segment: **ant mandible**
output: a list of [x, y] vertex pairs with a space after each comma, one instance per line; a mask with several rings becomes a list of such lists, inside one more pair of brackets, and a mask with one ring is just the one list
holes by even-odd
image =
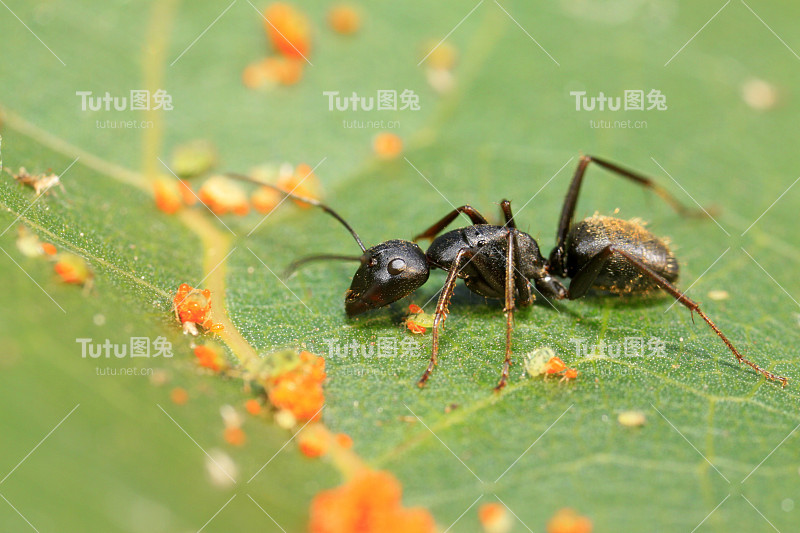
[[[596, 215], [574, 224], [573, 217], [587, 165], [593, 163], [651, 190], [682, 214], [691, 212], [650, 178], [596, 157], [582, 155], [563, 204], [554, 247], [547, 259], [541, 254], [538, 244], [530, 235], [517, 229], [509, 200], [502, 200], [501, 207], [505, 221], [502, 226], [489, 224], [485, 217], [468, 204], [457, 208], [413, 239], [433, 239], [426, 253], [413, 241], [390, 240], [367, 249], [351, 226], [331, 208], [314, 199], [300, 197], [246, 176], [231, 173], [232, 177], [269, 187], [288, 197], [319, 207], [334, 217], [348, 229], [363, 252], [361, 256], [321, 255], [307, 257], [293, 263], [292, 268], [317, 260], [353, 260], [361, 263], [345, 296], [345, 308], [348, 318], [388, 305], [412, 293], [427, 281], [432, 267], [446, 270], [447, 276], [436, 306], [432, 334], [432, 350], [429, 364], [417, 383], [421, 388], [425, 385], [437, 363], [439, 348], [439, 331], [449, 311], [449, 305], [458, 279], [462, 279], [470, 290], [487, 298], [503, 299], [506, 318], [505, 358], [500, 380], [495, 390], [502, 390], [509, 378], [513, 317], [516, 306], [527, 307], [535, 300], [534, 289], [546, 298], [575, 300], [584, 296], [591, 288], [618, 295], [642, 294], [661, 288], [693, 313], [697, 313], [721, 339], [740, 363], [745, 363], [768, 379], [788, 384], [787, 378], [771, 373], [745, 358], [700, 307], [672, 284], [678, 277], [678, 262], [667, 244], [637, 222]], [[468, 215], [473, 225], [439, 234], [460, 214]], [[568, 288], [558, 278], [571, 279]]]

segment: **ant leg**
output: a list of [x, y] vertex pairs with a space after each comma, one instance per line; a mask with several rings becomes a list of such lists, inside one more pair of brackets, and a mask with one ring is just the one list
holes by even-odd
[[506, 317], [506, 342], [505, 357], [500, 381], [494, 390], [498, 392], [505, 386], [509, 377], [509, 370], [511, 362], [511, 347], [513, 324], [515, 301], [515, 240], [516, 234], [513, 230], [508, 232], [507, 243], [506, 270], [505, 285], [505, 305], [504, 310]]
[[514, 263], [513, 263], [515, 275], [515, 288], [519, 293], [519, 298], [518, 298], [520, 306], [525, 307], [532, 306], [535, 296], [531, 288], [531, 284], [527, 278], [521, 273], [517, 266], [521, 264], [523, 259], [520, 255], [519, 237], [519, 233], [515, 227], [512, 231], [514, 238]]
[[521, 263], [522, 258], [520, 257], [518, 235], [515, 222], [513, 218], [510, 201], [504, 199], [501, 203], [501, 207], [504, 217], [506, 226], [512, 229], [514, 245], [514, 260], [513, 264], [515, 275], [515, 287], [519, 292], [520, 305], [524, 307], [532, 305], [534, 298], [530, 283], [519, 271], [515, 266]]
[[439, 328], [442, 322], [447, 318], [449, 303], [454, 291], [462, 261], [472, 256], [472, 251], [468, 248], [462, 248], [457, 254], [449, 270], [442, 290], [437, 303], [433, 325], [432, 336], [432, 355], [428, 366], [423, 374], [417, 383], [419, 387], [424, 387], [432, 372], [437, 363], [439, 334]]
[[736, 358], [739, 363], [745, 363], [768, 379], [781, 382], [782, 386], [786, 386], [788, 382], [787, 378], [772, 373], [761, 368], [756, 364], [745, 358], [707, 315], [700, 309], [699, 304], [690, 299], [668, 281], [629, 253], [609, 245], [599, 253], [573, 277], [569, 290], [569, 298], [573, 300], [584, 295], [595, 280], [598, 274], [612, 254], [617, 254], [623, 257], [640, 271], [692, 312], [696, 312], [711, 328], [720, 338]]
[[488, 224], [488, 220], [470, 205], [465, 205], [455, 209], [449, 213], [439, 221], [420, 234], [414, 237], [413, 241], [417, 241], [421, 239], [432, 239], [448, 226], [461, 213], [468, 215], [473, 224]]
[[511, 208], [511, 204], [509, 200], [504, 199], [501, 203], [501, 209], [502, 209], [505, 221], [505, 226], [511, 228], [516, 229], [516, 225], [513, 216]]
[[593, 162], [602, 167], [618, 175], [628, 179], [652, 191], [667, 202], [679, 213], [686, 216], [698, 216], [702, 214], [702, 210], [689, 209], [679, 201], [665, 189], [646, 176], [619, 166], [615, 164], [596, 157], [582, 155], [572, 180], [563, 204], [556, 237], [556, 245], [549, 257], [550, 271], [557, 275], [566, 277], [564, 258], [566, 247], [566, 239], [571, 226], [585, 172], [589, 164]]

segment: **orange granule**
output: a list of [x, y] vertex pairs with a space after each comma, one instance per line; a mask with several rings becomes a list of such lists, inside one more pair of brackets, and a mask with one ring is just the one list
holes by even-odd
[[270, 212], [276, 208], [281, 201], [283, 196], [277, 191], [268, 187], [260, 187], [253, 192], [250, 199], [253, 206], [258, 212], [265, 214]]
[[320, 411], [324, 403], [324, 397], [322, 384], [326, 376], [324, 368], [325, 364], [324, 359], [304, 350], [299, 356], [301, 361], [299, 366], [269, 379], [270, 385], [268, 395], [270, 401], [277, 409], [285, 409], [293, 414], [298, 420], [318, 420], [320, 416]]
[[277, 84], [286, 85], [292, 85], [297, 83], [302, 79], [304, 64], [301, 60], [294, 59], [280, 56], [282, 57], [268, 57], [252, 63], [246, 67], [242, 74], [242, 80], [244, 85], [248, 88], [255, 89]]
[[53, 244], [49, 243], [41, 243], [41, 249], [43, 253], [47, 255], [52, 256], [56, 255], [57, 251], [56, 247]]
[[204, 368], [208, 368], [217, 372], [221, 371], [227, 368], [227, 362], [220, 350], [208, 345], [200, 345], [195, 347], [194, 352], [197, 359], [197, 364]]
[[186, 180], [178, 180], [178, 187], [183, 203], [190, 206], [195, 204], [198, 200], [197, 196], [193, 191], [190, 184]]
[[331, 8], [328, 14], [328, 21], [331, 28], [337, 33], [347, 35], [355, 33], [360, 28], [361, 22], [361, 17], [358, 11], [351, 6], [347, 5], [338, 5]]
[[506, 507], [500, 503], [494, 502], [481, 505], [478, 510], [478, 517], [482, 527], [486, 533], [507, 533], [511, 528], [512, 524], [510, 515]]
[[320, 492], [312, 502], [310, 512], [310, 529], [311, 533], [406, 533], [432, 533], [436, 530], [433, 518], [427, 510], [420, 508], [404, 508], [401, 501], [402, 489], [398, 481], [389, 473], [381, 471], [362, 470], [341, 487]]
[[319, 457], [326, 454], [328, 450], [328, 442], [326, 436], [323, 432], [317, 431], [313, 427], [309, 427], [307, 430], [302, 432], [298, 439], [299, 450], [308, 457], [313, 458]]
[[[309, 165], [302, 163], [297, 165], [293, 172], [281, 174], [276, 184], [280, 189], [298, 196], [314, 199], [319, 199], [321, 196], [321, 186], [318, 179]], [[294, 203], [300, 207], [305, 208], [310, 208], [311, 206], [304, 202], [293, 199]]]
[[335, 441], [341, 448], [348, 449], [352, 448], [353, 443], [352, 438], [348, 435], [344, 433], [340, 433], [335, 435]]
[[186, 404], [189, 398], [187, 391], [181, 387], [174, 387], [170, 392], [170, 397], [171, 401], [177, 405], [182, 405]]
[[56, 262], [54, 265], [54, 269], [64, 283], [79, 285], [84, 285], [91, 279], [92, 273], [87, 264], [82, 258], [76, 255], [68, 253], [61, 253], [56, 256]]
[[239, 427], [227, 427], [224, 431], [224, 437], [225, 441], [234, 446], [242, 446], [246, 441], [246, 435], [244, 431]]
[[402, 153], [403, 147], [403, 141], [398, 135], [390, 133], [384, 132], [379, 134], [374, 138], [373, 145], [374, 152], [380, 157], [384, 159], [393, 159], [397, 157]]
[[262, 406], [260, 402], [256, 399], [251, 399], [245, 402], [245, 408], [248, 413], [255, 416], [259, 415], [262, 411]]
[[550, 520], [547, 525], [547, 533], [591, 533], [593, 526], [592, 522], [586, 517], [580, 516], [573, 509], [567, 508], [563, 508], [557, 512]]
[[291, 5], [286, 3], [273, 3], [264, 10], [264, 27], [266, 32], [275, 48], [286, 57], [297, 59], [307, 58], [310, 52], [311, 42], [311, 31], [309, 22], [305, 14], [301, 12]]
[[179, 210], [182, 206], [182, 199], [180, 191], [174, 182], [166, 179], [158, 179], [153, 182], [154, 194], [157, 207], [162, 211], [168, 214], [173, 214]]

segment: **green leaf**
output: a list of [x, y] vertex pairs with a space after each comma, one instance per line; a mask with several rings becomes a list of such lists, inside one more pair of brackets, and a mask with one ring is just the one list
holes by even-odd
[[[69, 5], [10, 2], [0, 30], [5, 49], [0, 96], [4, 165], [61, 174], [65, 189], [38, 198], [5, 175], [0, 183], [0, 270], [4, 283], [2, 373], [2, 464], [0, 516], [0, 530], [25, 530], [24, 517], [39, 530], [167, 531], [277, 529], [270, 517], [288, 532], [304, 530], [311, 497], [344, 479], [329, 460], [307, 460], [288, 441], [293, 434], [255, 418], [246, 418], [247, 445], [235, 449], [223, 441], [220, 405], [240, 406], [247, 397], [240, 381], [200, 373], [171, 313], [171, 297], [180, 282], [213, 287], [216, 307], [228, 311], [229, 356], [302, 346], [327, 358], [325, 425], [354, 437], [355, 451], [370, 467], [390, 470], [404, 485], [404, 505], [430, 508], [441, 530], [478, 532], [477, 505], [500, 499], [529, 529], [540, 532], [557, 509], [570, 506], [593, 521], [596, 531], [693, 531], [770, 531], [790, 531], [797, 521], [799, 360], [796, 347], [800, 286], [793, 269], [800, 256], [793, 224], [797, 210], [797, 164], [785, 141], [796, 127], [798, 76], [790, 23], [800, 9], [775, 3], [729, 4], [688, 43], [719, 7], [655, 5], [631, 0], [601, 7], [586, 2], [363, 5], [364, 29], [352, 37], [337, 36], [325, 27], [325, 6], [306, 7], [315, 29], [311, 62], [297, 87], [250, 91], [240, 84], [242, 68], [266, 55], [261, 17], [246, 3], [236, 3], [211, 27], [226, 5], [167, 2], [132, 10], [129, 3], [84, 1]], [[608, 298], [597, 295], [575, 302], [543, 302], [516, 313], [511, 383], [501, 395], [492, 392], [502, 365], [505, 329], [502, 306], [458, 287], [443, 334], [439, 365], [424, 391], [414, 385], [427, 363], [430, 335], [414, 336], [401, 324], [406, 305], [434, 299], [445, 277], [440, 270], [411, 298], [350, 321], [343, 314], [343, 296], [355, 268], [347, 263], [314, 264], [282, 282], [275, 276], [300, 255], [359, 251], [343, 229], [323, 213], [286, 205], [263, 221], [255, 214], [218, 220], [200, 206], [174, 217], [155, 210], [147, 174], [164, 173], [174, 147], [200, 136], [215, 144], [224, 170], [244, 171], [257, 164], [286, 162], [315, 164], [328, 202], [354, 226], [368, 246], [392, 238], [410, 238], [456, 206], [468, 203], [498, 221], [498, 201], [511, 199], [519, 226], [549, 251], [564, 194], [580, 153], [597, 154], [650, 175], [688, 205], [715, 206], [714, 219], [683, 219], [657, 198], [597, 168], [589, 169], [578, 211], [581, 217], [597, 212], [645, 219], [655, 234], [669, 236], [682, 268], [679, 284], [751, 360], [792, 380], [784, 390], [739, 364], [712, 330], [667, 298]], [[91, 264], [96, 282], [89, 292], [61, 284], [45, 259], [24, 257], [14, 245], [19, 225]], [[159, 113], [81, 111], [78, 90], [118, 96], [143, 88], [166, 88], [176, 109]], [[77, 338], [126, 343], [130, 336], [171, 340], [175, 357], [144, 360], [82, 358]], [[422, 110], [330, 112], [324, 90], [372, 96], [377, 89], [414, 90]], [[626, 89], [659, 90], [667, 97], [667, 111], [576, 111], [573, 91], [620, 96]], [[459, 54], [454, 92], [439, 96], [426, 82], [425, 43], [447, 36]], [[546, 345], [581, 373], [574, 382], [525, 378], [520, 363], [524, 354]], [[630, 337], [661, 340], [666, 357], [594, 357], [576, 353], [575, 342], [620, 344]], [[371, 153], [372, 138], [381, 128], [345, 128], [343, 121], [398, 120], [406, 151], [400, 159], [379, 162]], [[419, 355], [383, 357], [329, 353], [330, 347], [367, 346], [420, 340]], [[227, 452], [239, 470], [234, 486], [220, 487], [208, 481], [205, 451]], [[777, 106], [759, 111], [743, 101], [743, 86], [756, 77], [776, 87]], [[150, 370], [169, 381], [158, 387], [150, 377], [97, 375], [102, 368]], [[619, 425], [617, 415], [626, 410], [643, 410], [648, 422], [638, 429]], [[646, 128], [591, 128], [590, 120], [646, 120]], [[97, 128], [104, 121], [153, 120], [152, 128]], [[169, 401], [174, 386], [189, 391], [187, 405]], [[711, 291], [727, 291], [728, 299], [709, 299]]]

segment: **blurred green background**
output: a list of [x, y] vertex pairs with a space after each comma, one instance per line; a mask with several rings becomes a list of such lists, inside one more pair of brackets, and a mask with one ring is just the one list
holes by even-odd
[[[798, 131], [800, 61], [795, 29], [800, 7], [778, 0], [724, 3], [630, 0], [589, 0], [358, 4], [364, 25], [353, 37], [334, 34], [326, 25], [327, 2], [297, 3], [313, 22], [313, 47], [301, 83], [259, 92], [242, 87], [241, 70], [269, 52], [256, 2], [4, 1], [0, 9], [0, 128], [4, 166], [60, 173], [78, 158], [63, 178], [65, 190], [38, 201], [6, 175], [0, 184], [0, 269], [4, 282], [0, 315], [0, 428], [0, 531], [159, 531], [304, 530], [312, 495], [341, 483], [341, 474], [326, 460], [307, 460], [290, 444], [249, 484], [249, 478], [283, 446], [292, 433], [251, 418], [245, 422], [248, 444], [234, 449], [222, 440], [221, 404], [242, 405], [241, 383], [196, 372], [189, 345], [170, 316], [170, 295], [180, 283], [199, 284], [212, 265], [204, 265], [204, 235], [224, 235], [230, 254], [224, 267], [229, 317], [258, 350], [302, 344], [325, 356], [328, 343], [408, 338], [399, 320], [408, 302], [425, 303], [445, 279], [440, 271], [412, 298], [354, 321], [345, 320], [342, 301], [353, 267], [339, 264], [313, 266], [287, 281], [289, 292], [258, 260], [277, 273], [293, 259], [308, 252], [356, 252], [350, 237], [322, 214], [286, 207], [249, 233], [261, 217], [224, 217], [236, 238], [207, 213], [208, 232], [156, 211], [143, 176], [182, 143], [200, 137], [214, 142], [224, 170], [243, 170], [269, 161], [316, 164], [326, 200], [354, 225], [366, 243], [413, 236], [456, 205], [468, 203], [497, 218], [499, 199], [510, 198], [518, 208], [518, 225], [550, 250], [564, 193], [580, 152], [599, 155], [652, 175], [685, 203], [716, 207], [714, 220], [684, 220], [658, 199], [598, 169], [590, 169], [577, 215], [614, 212], [647, 220], [655, 233], [669, 236], [682, 265], [681, 285], [751, 359], [793, 380], [782, 390], [739, 365], [711, 331], [667, 298], [629, 301], [596, 297], [572, 303], [541, 303], [517, 314], [513, 348], [518, 356], [547, 345], [582, 373], [571, 385], [525, 379], [516, 364], [506, 393], [491, 393], [500, 370], [504, 329], [501, 306], [458, 289], [444, 336], [441, 362], [426, 391], [413, 386], [426, 363], [429, 336], [418, 358], [327, 358], [325, 425], [353, 436], [356, 451], [368, 464], [394, 472], [404, 485], [404, 504], [429, 508], [442, 531], [478, 531], [477, 507], [499, 499], [517, 516], [513, 531], [538, 530], [561, 507], [572, 507], [592, 519], [597, 531], [796, 531], [800, 509], [799, 365], [800, 285], [795, 273], [800, 254], [795, 228], [800, 168], [792, 145]], [[154, 85], [170, 93], [174, 108], [155, 118], [162, 129], [98, 129], [97, 121], [153, 118], [133, 111], [82, 111], [76, 91], [122, 95]], [[59, 283], [47, 262], [23, 257], [14, 244], [20, 223], [58, 247], [84, 256], [96, 272], [95, 288], [88, 294]], [[117, 341], [163, 335], [174, 343], [173, 359], [82, 360], [76, 338]], [[371, 95], [378, 89], [413, 90], [420, 98], [420, 111], [329, 112], [325, 91]], [[572, 91], [616, 96], [637, 89], [662, 91], [668, 108], [662, 111], [576, 111]], [[658, 337], [666, 344], [667, 358], [577, 357], [571, 339], [614, 343], [631, 336]], [[453, 91], [440, 95], [429, 85], [423, 55], [443, 37], [458, 52]], [[397, 120], [406, 151], [400, 159], [379, 162], [371, 151], [376, 128], [344, 128], [343, 120]], [[236, 484], [212, 484], [202, 449], [228, 454], [237, 468]], [[157, 387], [148, 376], [98, 376], [98, 367], [154, 370], [169, 382]], [[628, 408], [644, 411], [648, 422], [641, 428], [621, 427], [616, 416]], [[646, 128], [592, 128], [598, 120], [646, 122]], [[190, 392], [187, 405], [172, 404], [168, 392], [177, 385]], [[718, 302], [707, 297], [711, 290], [726, 290], [730, 298]]]

